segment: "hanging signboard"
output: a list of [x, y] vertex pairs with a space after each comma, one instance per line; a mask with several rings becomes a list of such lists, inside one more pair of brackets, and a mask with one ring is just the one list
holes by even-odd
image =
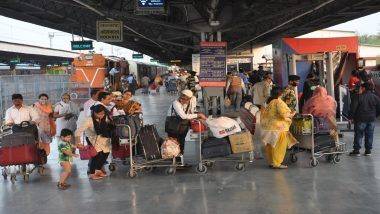
[[200, 73], [199, 78], [201, 86], [212, 87], [225, 87], [226, 83], [226, 62], [227, 42], [201, 42], [200, 47]]
[[123, 42], [123, 22], [121, 21], [97, 21], [97, 41], [104, 42]]
[[139, 15], [156, 14], [161, 14], [165, 12], [165, 0], [136, 0], [135, 6], [136, 4], [135, 13], [135, 14]]
[[136, 54], [132, 54], [132, 59], [143, 59], [143, 57], [144, 59], [143, 54], [138, 53]]
[[93, 48], [93, 42], [90, 40], [84, 40], [82, 41], [71, 41], [71, 50], [92, 50]]

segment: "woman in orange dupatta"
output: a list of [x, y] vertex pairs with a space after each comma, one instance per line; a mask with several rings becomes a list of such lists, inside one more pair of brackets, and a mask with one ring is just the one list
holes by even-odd
[[52, 137], [55, 136], [56, 129], [55, 124], [53, 117], [53, 107], [48, 101], [49, 98], [47, 94], [40, 94], [38, 98], [40, 98], [38, 102], [34, 103], [34, 107], [39, 116], [38, 127], [40, 139], [40, 143], [39, 144], [40, 148], [45, 150], [46, 154], [49, 155], [50, 153], [50, 144], [52, 141]]
[[336, 114], [337, 104], [335, 100], [332, 96], [328, 95], [327, 92], [326, 88], [322, 87], [317, 87], [314, 91], [313, 95], [305, 104], [302, 110], [303, 115], [304, 114], [311, 114], [315, 117], [323, 118], [327, 120], [330, 126], [330, 133], [331, 137], [335, 139], [337, 141], [338, 134], [337, 129], [336, 119]]

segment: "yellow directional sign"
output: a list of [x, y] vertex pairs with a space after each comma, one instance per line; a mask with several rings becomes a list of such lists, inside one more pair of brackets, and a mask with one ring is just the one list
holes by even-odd
[[122, 42], [123, 40], [123, 22], [121, 21], [97, 21], [97, 41], [104, 42]]

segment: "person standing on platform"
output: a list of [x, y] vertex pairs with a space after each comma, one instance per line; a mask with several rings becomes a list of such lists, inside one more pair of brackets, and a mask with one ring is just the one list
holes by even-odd
[[314, 89], [315, 91], [316, 87], [317, 89], [318, 83], [317, 79], [314, 73], [310, 72], [308, 75], [303, 87], [303, 92], [302, 96], [300, 100], [300, 108], [298, 109], [303, 109], [304, 104], [313, 96]]
[[246, 90], [245, 87], [243, 80], [239, 77], [237, 72], [235, 71], [231, 73], [233, 74], [232, 75], [227, 82], [226, 91], [227, 94], [229, 95], [230, 99], [235, 111], [239, 111], [240, 110], [243, 93]]
[[297, 75], [290, 75], [288, 78], [288, 86], [284, 89], [284, 93], [283, 93], [281, 98], [288, 106], [293, 112], [296, 112], [297, 110], [297, 102], [296, 89], [299, 83], [300, 77]]
[[267, 106], [266, 105], [267, 99], [270, 97], [273, 84], [271, 76], [271, 73], [267, 73], [264, 77], [264, 80], [253, 85], [253, 104], [259, 107], [259, 108]]
[[90, 94], [91, 98], [85, 102], [83, 106], [83, 110], [85, 115], [90, 115], [91, 111], [90, 113], [90, 108], [98, 101], [98, 97], [99, 91], [98, 89], [91, 89]]
[[354, 124], [354, 133], [355, 131], [353, 150], [350, 154], [352, 156], [360, 156], [360, 151], [363, 137], [364, 135], [365, 147], [365, 156], [370, 156], [371, 154], [375, 124], [376, 117], [380, 115], [380, 98], [372, 92], [373, 90], [372, 84], [370, 82], [366, 82], [361, 85], [359, 95], [358, 93], [357, 98], [352, 100], [350, 115], [353, 120]]

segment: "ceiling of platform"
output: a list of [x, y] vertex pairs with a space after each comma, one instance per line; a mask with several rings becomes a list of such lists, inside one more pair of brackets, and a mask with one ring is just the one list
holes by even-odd
[[210, 38], [217, 31], [222, 32], [222, 40], [228, 42], [228, 52], [237, 52], [257, 45], [268, 44], [282, 37], [292, 37], [328, 27], [380, 11], [380, 0], [166, 0], [164, 14], [156, 14], [140, 15], [135, 13], [136, 0], [0, 0], [0, 14], [5, 16], [94, 39], [96, 39], [96, 20], [122, 20], [124, 24], [124, 42], [115, 44], [143, 53], [164, 61], [168, 61], [172, 59], [180, 59], [187, 62], [191, 61], [191, 54], [198, 52], [201, 38], [201, 32], [206, 32], [206, 38]]

